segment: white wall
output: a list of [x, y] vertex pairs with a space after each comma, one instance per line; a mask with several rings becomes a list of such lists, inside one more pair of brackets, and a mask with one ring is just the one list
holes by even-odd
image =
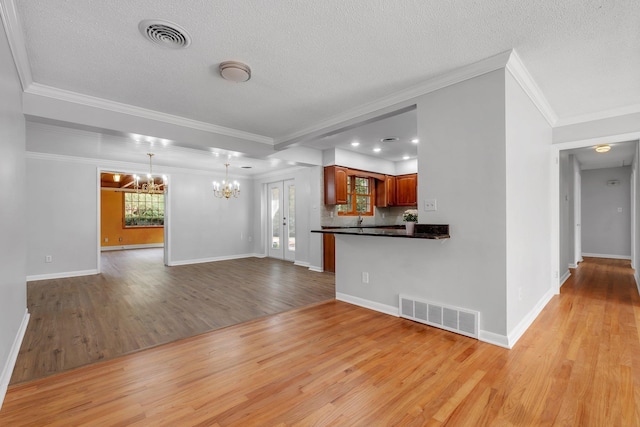
[[551, 246], [551, 206], [549, 196], [551, 169], [549, 151], [552, 141], [552, 132], [551, 127], [530, 99], [508, 71], [505, 82], [506, 94], [506, 225], [507, 329], [511, 345], [524, 332], [546, 304], [553, 294], [551, 287], [551, 260], [549, 256], [549, 250]]
[[[631, 257], [631, 232], [630, 201], [631, 195], [630, 188], [631, 166], [588, 170], [582, 170], [582, 251], [584, 256], [597, 255], [615, 257]], [[606, 183], [611, 180], [619, 180], [619, 185], [611, 186]]]
[[26, 294], [26, 242], [24, 238], [27, 223], [25, 215], [27, 207], [25, 193], [26, 189], [25, 182], [26, 171], [25, 164], [25, 122], [22, 112], [21, 94], [22, 90], [6, 38], [3, 26], [0, 30], [0, 251], [0, 404], [1, 407], [13, 369], [23, 334], [28, 320]]

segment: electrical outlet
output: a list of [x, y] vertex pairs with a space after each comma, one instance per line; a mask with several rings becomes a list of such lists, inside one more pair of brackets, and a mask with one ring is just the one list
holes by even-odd
[[362, 272], [362, 283], [369, 283], [369, 273], [367, 272]]
[[50, 255], [46, 255], [45, 258], [45, 263], [52, 263], [52, 256]]
[[426, 199], [424, 202], [424, 210], [427, 211], [437, 211], [437, 200], [435, 199]]

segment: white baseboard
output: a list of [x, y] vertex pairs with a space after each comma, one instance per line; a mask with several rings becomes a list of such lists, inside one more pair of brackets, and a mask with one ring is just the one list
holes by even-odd
[[336, 292], [336, 299], [345, 302], [362, 307], [397, 317], [399, 317], [399, 311], [398, 307], [388, 305], [364, 299], [350, 295]]
[[239, 254], [237, 255], [223, 256], [219, 257], [215, 257], [196, 259], [177, 261], [173, 261], [167, 264], [170, 266], [175, 266], [195, 264], [213, 262], [229, 260], [248, 258], [255, 257], [263, 257], [261, 256], [257, 256], [253, 254]]
[[27, 327], [29, 321], [30, 315], [27, 309], [25, 309], [25, 313], [18, 331], [15, 337], [9, 354], [4, 366], [0, 380], [0, 409], [1, 409], [6, 393], [15, 365], [18, 355]]
[[567, 270], [564, 275], [560, 278], [560, 287], [562, 287], [567, 280], [568, 280], [571, 275], [570, 271], [568, 270]]
[[578, 265], [576, 264], [572, 264], [570, 263], [568, 267], [571, 269], [574, 269], [578, 267]]
[[314, 266], [309, 266], [309, 270], [316, 272], [320, 272], [320, 273], [324, 272], [323, 268], [322, 267]]
[[620, 255], [606, 254], [586, 253], [582, 253], [582, 256], [585, 257], [607, 258], [614, 259], [618, 259], [631, 260], [631, 256]]
[[[336, 292], [336, 299], [345, 302], [369, 309], [389, 315], [399, 317], [399, 308], [397, 307], [379, 303], [350, 295]], [[491, 344], [506, 348], [511, 348], [509, 345], [509, 340], [507, 336], [497, 334], [481, 330], [479, 333], [479, 340]]]
[[100, 251], [110, 251], [123, 250], [136, 249], [159, 248], [164, 248], [164, 243], [156, 243], [154, 244], [141, 244], [131, 245], [109, 246], [102, 246]]
[[509, 340], [507, 336], [498, 334], [484, 330], [480, 330], [478, 339], [483, 342], [505, 348], [510, 349], [512, 348], [509, 345]]
[[512, 348], [515, 344], [522, 336], [535, 320], [554, 295], [554, 291], [550, 288], [542, 297], [534, 307], [519, 323], [508, 335], [508, 348]]
[[640, 277], [639, 270], [636, 269], [635, 272], [634, 276], [639, 293], [640, 295]]
[[65, 278], [93, 275], [99, 274], [96, 268], [92, 270], [88, 270], [65, 272], [55, 273], [36, 275], [31, 275], [26, 277], [26, 281], [35, 281], [52, 279]]
[[310, 262], [296, 261], [295, 260], [294, 265], [303, 267], [307, 267], [307, 269], [310, 265]]

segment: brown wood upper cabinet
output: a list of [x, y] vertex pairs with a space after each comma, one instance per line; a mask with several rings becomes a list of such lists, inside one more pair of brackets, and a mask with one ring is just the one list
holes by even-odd
[[348, 169], [340, 166], [326, 166], [324, 169], [324, 202], [326, 205], [347, 204], [347, 183]]
[[396, 187], [396, 201], [395, 206], [417, 206], [417, 174], [399, 175], [395, 177]]
[[387, 175], [381, 180], [376, 180], [376, 197], [375, 206], [380, 207], [386, 207], [395, 206], [396, 202], [396, 177]]

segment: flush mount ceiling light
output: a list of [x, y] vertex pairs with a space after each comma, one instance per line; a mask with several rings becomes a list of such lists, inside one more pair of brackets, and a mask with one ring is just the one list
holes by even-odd
[[595, 151], [599, 153], [605, 153], [609, 151], [610, 151], [611, 147], [609, 144], [600, 144], [595, 147]]
[[153, 19], [155, 20], [144, 20], [139, 23], [138, 27], [140, 32], [149, 40], [155, 44], [172, 49], [180, 49], [188, 47], [192, 40], [186, 31], [176, 24], [168, 21], [159, 20]]
[[220, 75], [225, 79], [230, 81], [237, 82], [244, 82], [248, 81], [251, 77], [251, 70], [249, 66], [243, 63], [235, 61], [227, 61], [220, 63], [219, 68]]

